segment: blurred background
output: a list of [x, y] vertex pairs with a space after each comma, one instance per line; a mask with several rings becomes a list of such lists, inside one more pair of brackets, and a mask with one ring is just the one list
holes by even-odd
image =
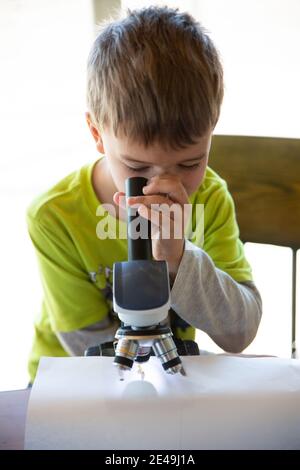
[[[1, 258], [0, 283], [0, 391], [24, 388], [27, 384], [27, 358], [32, 339], [34, 315], [39, 311], [42, 294], [35, 256], [25, 223], [26, 208], [34, 197], [74, 170], [98, 157], [85, 121], [85, 72], [87, 56], [97, 29], [96, 24], [120, 8], [133, 8], [156, 4], [168, 5], [190, 13], [204, 25], [218, 48], [222, 58], [225, 76], [225, 97], [220, 120], [215, 133], [253, 136], [300, 137], [299, 113], [300, 105], [300, 64], [299, 57], [300, 35], [300, 2], [296, 0], [223, 0], [148, 1], [34, 0], [0, 0], [0, 198], [0, 213], [1, 221], [0, 240]], [[246, 254], [253, 268], [255, 281], [263, 297], [264, 313], [257, 337], [245, 353], [268, 354], [284, 357], [291, 357], [291, 275], [292, 255], [290, 249], [266, 245], [246, 244]], [[219, 348], [203, 333], [199, 332], [197, 338], [200, 348], [218, 352]], [[296, 286], [299, 294], [299, 278]]]

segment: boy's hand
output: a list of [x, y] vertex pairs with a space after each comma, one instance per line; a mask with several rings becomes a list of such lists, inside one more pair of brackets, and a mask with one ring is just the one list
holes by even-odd
[[[174, 175], [164, 175], [151, 178], [143, 189], [144, 195], [142, 196], [131, 197], [127, 199], [127, 206], [138, 208], [138, 213], [143, 217], [151, 221], [151, 233], [153, 257], [157, 260], [167, 260], [171, 279], [175, 278], [184, 250], [184, 230], [189, 214], [187, 209], [189, 202], [187, 193], [179, 178]], [[124, 193], [120, 192], [114, 194], [114, 201], [123, 208], [125, 201]]]

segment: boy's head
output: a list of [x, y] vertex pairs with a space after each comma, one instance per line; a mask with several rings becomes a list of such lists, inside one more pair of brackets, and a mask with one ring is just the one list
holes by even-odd
[[[129, 12], [125, 18], [104, 25], [93, 45], [88, 59], [87, 88], [88, 122], [97, 144], [97, 148], [108, 156], [105, 140], [110, 144], [111, 136], [117, 145], [120, 139], [128, 146], [130, 143], [149, 152], [153, 148], [158, 148], [168, 153], [174, 151], [179, 158], [197, 157], [199, 153], [209, 153], [211, 133], [218, 120], [223, 94], [223, 73], [217, 51], [202, 26], [189, 15], [166, 7], [151, 7]], [[147, 162], [146, 158], [141, 158], [141, 162]]]

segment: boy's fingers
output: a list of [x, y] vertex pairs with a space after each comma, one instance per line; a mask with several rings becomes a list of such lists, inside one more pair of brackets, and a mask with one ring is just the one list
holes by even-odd
[[175, 203], [167, 197], [162, 195], [160, 195], [154, 194], [156, 195], [142, 196], [136, 196], [127, 198], [127, 204], [130, 206], [137, 204], [143, 204], [146, 206], [148, 206], [166, 204], [170, 206]]
[[150, 179], [149, 183], [143, 188], [143, 192], [145, 195], [160, 194], [168, 194], [169, 198], [175, 202], [178, 202], [182, 204], [188, 202], [188, 196], [186, 191], [180, 180], [176, 177], [168, 177], [164, 178], [160, 177], [155, 177]]
[[169, 239], [174, 239], [172, 238], [180, 239], [184, 238], [184, 226], [181, 219], [179, 220], [174, 219], [174, 215], [152, 209], [144, 205], [140, 205], [137, 210], [142, 217], [147, 219], [157, 228], [164, 238]]

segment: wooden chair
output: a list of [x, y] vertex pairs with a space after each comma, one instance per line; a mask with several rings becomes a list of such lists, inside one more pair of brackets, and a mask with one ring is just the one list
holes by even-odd
[[213, 138], [209, 165], [227, 181], [229, 189], [234, 199], [240, 231], [240, 236], [243, 242], [263, 243], [291, 247], [293, 255], [292, 270], [292, 357], [296, 356], [296, 257], [297, 251], [300, 247], [300, 139], [215, 135]]

